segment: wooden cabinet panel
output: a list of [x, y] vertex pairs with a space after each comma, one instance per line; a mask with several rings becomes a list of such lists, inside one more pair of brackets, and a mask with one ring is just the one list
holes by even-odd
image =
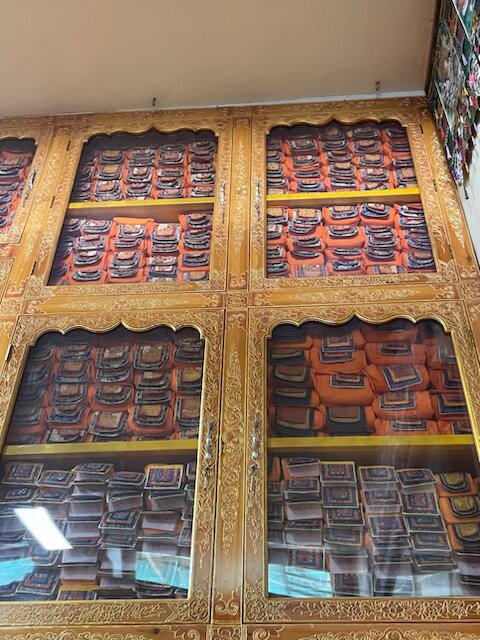
[[[125, 457], [133, 453], [133, 460], [158, 455], [162, 461], [175, 460], [175, 455], [183, 461], [187, 454], [197, 458], [197, 474], [193, 533], [192, 564], [189, 596], [183, 599], [167, 599], [156, 602], [145, 600], [48, 602], [3, 602], [0, 606], [0, 622], [7, 625], [60, 625], [68, 618], [69, 624], [161, 623], [188, 622], [206, 623], [209, 619], [214, 537], [214, 522], [217, 468], [218, 426], [220, 419], [220, 405], [223, 335], [223, 309], [209, 311], [143, 312], [116, 314], [85, 314], [21, 316], [11, 338], [12, 347], [2, 375], [2, 398], [0, 404], [1, 436], [4, 440], [29, 348], [40, 335], [48, 331], [66, 332], [79, 327], [98, 333], [108, 331], [121, 323], [131, 331], [144, 331], [153, 327], [166, 326], [175, 329], [191, 326], [197, 328], [205, 342], [205, 354], [199, 439], [195, 440], [170, 440], [159, 442], [131, 442], [72, 444], [8, 445], [3, 449], [4, 461], [41, 460], [48, 456], [51, 462], [61, 464], [62, 457], [88, 459], [90, 451], [97, 459], [103, 460], [102, 456]], [[194, 452], [198, 443], [198, 457]]]
[[[413, 447], [408, 455], [409, 465], [421, 464], [421, 446], [428, 447], [433, 456], [433, 446], [440, 446], [434, 458], [454, 463], [470, 456], [477, 461], [478, 419], [480, 407], [476, 381], [480, 372], [472, 333], [469, 326], [467, 309], [462, 301], [448, 302], [415, 302], [396, 304], [347, 305], [323, 307], [252, 309], [249, 315], [247, 422], [246, 458], [253, 470], [252, 477], [246, 487], [246, 542], [244, 601], [245, 621], [251, 623], [260, 621], [284, 623], [305, 622], [361, 622], [366, 620], [378, 622], [441, 622], [444, 618], [478, 621], [480, 612], [475, 598], [401, 598], [392, 600], [381, 598], [354, 598], [325, 597], [321, 599], [273, 597], [267, 596], [267, 552], [266, 541], [267, 529], [266, 508], [267, 450], [274, 455], [318, 457], [322, 460], [355, 460], [362, 464], [392, 464], [402, 447]], [[380, 438], [378, 446], [383, 448], [379, 458], [374, 452], [377, 436], [373, 434], [366, 438], [330, 437], [325, 432], [323, 437], [267, 437], [268, 424], [266, 407], [267, 391], [266, 346], [275, 326], [285, 322], [298, 327], [305, 322], [320, 321], [328, 326], [345, 323], [354, 316], [366, 322], [380, 323], [397, 317], [417, 321], [426, 318], [437, 320], [451, 334], [463, 383], [474, 436], [449, 436], [446, 441], [433, 439], [401, 440]]]
[[[411, 100], [401, 101], [369, 101], [350, 103], [326, 103], [322, 105], [307, 105], [301, 110], [298, 105], [272, 108], [260, 107], [254, 111], [252, 119], [252, 183], [251, 206], [250, 263], [249, 279], [251, 291], [263, 291], [266, 299], [281, 290], [287, 297], [295, 291], [298, 296], [299, 290], [315, 288], [327, 290], [342, 287], [349, 290], [349, 296], [362, 302], [364, 293], [363, 287], [372, 285], [380, 292], [393, 285], [407, 292], [408, 288], [428, 283], [434, 286], [450, 284], [458, 279], [439, 200], [421, 126], [422, 122], [418, 102]], [[345, 204], [371, 201], [396, 203], [410, 200], [422, 202], [430, 234], [436, 265], [436, 273], [408, 273], [396, 275], [382, 275], [288, 278], [266, 278], [266, 206], [321, 207], [327, 204]], [[334, 119], [341, 123], [352, 124], [370, 119], [376, 122], [388, 120], [398, 121], [406, 128], [414, 161], [419, 186], [417, 190], [400, 189], [381, 191], [342, 191], [308, 194], [268, 195], [266, 175], [266, 135], [276, 126], [292, 126], [296, 124], [323, 125]], [[447, 173], [444, 180], [450, 180]]]
[[[115, 114], [106, 119], [102, 116], [90, 116], [80, 120], [73, 118], [65, 157], [60, 169], [57, 183], [51, 194], [55, 199], [48, 218], [48, 222], [43, 229], [35, 266], [27, 287], [26, 297], [51, 297], [57, 295], [86, 300], [99, 296], [117, 295], [157, 294], [162, 293], [223, 291], [226, 285], [227, 248], [229, 219], [230, 173], [232, 142], [232, 118], [219, 110], [205, 110], [205, 111], [153, 113]], [[171, 217], [182, 211], [193, 211], [206, 208], [202, 198], [191, 198], [176, 200], [161, 200], [70, 203], [70, 195], [84, 144], [95, 135], [115, 133], [119, 131], [134, 134], [143, 133], [152, 129], [167, 133], [183, 130], [199, 131], [204, 130], [212, 131], [218, 138], [215, 197], [209, 206], [213, 207], [213, 225], [209, 279], [197, 282], [167, 282], [137, 283], [64, 286], [47, 285], [58, 241], [67, 210], [72, 215], [81, 216], [84, 211], [98, 218], [104, 210], [110, 217], [115, 210], [115, 215], [148, 217], [154, 209], [157, 221], [171, 222]], [[64, 127], [58, 130], [58, 136], [64, 136]]]

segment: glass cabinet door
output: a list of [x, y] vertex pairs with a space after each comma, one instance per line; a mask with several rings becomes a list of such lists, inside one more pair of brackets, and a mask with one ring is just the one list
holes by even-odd
[[450, 282], [457, 277], [422, 135], [416, 110], [361, 109], [360, 102], [355, 114], [333, 109], [313, 109], [300, 119], [297, 113], [282, 117], [274, 112], [253, 118], [253, 178], [255, 185], [252, 219], [251, 286], [254, 290], [307, 287], [328, 287], [440, 282]]
[[20, 241], [23, 231], [45, 161], [54, 128], [46, 124], [42, 126], [0, 126], [0, 245], [15, 244]]
[[[357, 622], [370, 614], [378, 620], [405, 620], [412, 617], [459, 616], [461, 601], [468, 612], [468, 598], [479, 599], [480, 566], [480, 467], [475, 446], [478, 362], [462, 304], [414, 305], [344, 308], [252, 311], [250, 323], [250, 440], [247, 542], [254, 549], [247, 559], [246, 611], [248, 620], [288, 620], [343, 619]], [[385, 610], [383, 598], [391, 598], [390, 611]]]
[[[175, 325], [169, 317], [148, 325], [133, 316], [112, 330], [112, 319], [85, 320], [83, 329], [74, 328], [75, 321], [51, 317], [39, 337], [35, 319], [21, 318], [13, 338], [14, 352], [3, 375], [17, 391], [6, 414], [0, 482], [0, 618], [6, 623], [54, 622], [66, 614], [72, 623], [94, 622], [99, 601], [111, 620], [131, 622], [134, 615], [145, 615], [158, 622], [187, 615], [188, 619], [205, 622], [208, 611], [216, 459], [215, 450], [217, 424], [222, 311], [179, 317]], [[138, 601], [118, 614], [115, 601]], [[165, 600], [165, 606], [152, 607], [144, 601]], [[24, 364], [20, 377], [13, 367], [22, 360]]]
[[108, 123], [109, 135], [94, 119], [88, 128], [72, 128], [73, 137], [63, 168], [64, 178], [51, 214], [51, 225], [43, 236], [38, 264], [33, 279], [38, 290], [71, 295], [188, 290], [216, 290], [224, 288], [226, 260], [224, 249], [228, 219], [227, 208], [231, 145], [231, 121], [206, 114], [204, 122], [198, 118], [191, 122], [172, 115], [159, 125], [154, 118], [139, 117], [139, 127], [116, 127], [114, 117]]

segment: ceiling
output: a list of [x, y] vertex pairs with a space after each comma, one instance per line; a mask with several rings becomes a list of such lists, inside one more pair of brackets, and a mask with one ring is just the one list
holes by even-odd
[[424, 90], [437, 0], [169, 0], [82, 0], [78, 2], [58, 0], [15, 0], [1, 3], [0, 14], [2, 33], [0, 40], [0, 115], [52, 114], [151, 108], [154, 96], [158, 107], [223, 105], [373, 94], [378, 80], [381, 95], [418, 94]]

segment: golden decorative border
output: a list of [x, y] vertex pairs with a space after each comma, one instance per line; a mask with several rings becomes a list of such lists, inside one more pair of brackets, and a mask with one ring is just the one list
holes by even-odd
[[[69, 624], [89, 624], [102, 625], [120, 623], [161, 623], [208, 622], [210, 606], [211, 577], [213, 553], [218, 431], [219, 420], [224, 318], [223, 310], [212, 311], [134, 312], [122, 314], [93, 314], [20, 316], [11, 339], [12, 348], [10, 357], [3, 370], [0, 392], [0, 440], [4, 439], [28, 349], [42, 333], [50, 330], [63, 332], [80, 327], [95, 332], [105, 332], [121, 324], [133, 331], [140, 331], [166, 324], [176, 330], [183, 326], [195, 326], [206, 340], [202, 406], [202, 421], [200, 433], [198, 487], [195, 500], [195, 514], [190, 597], [183, 600], [132, 600], [75, 602], [0, 603], [0, 625], [31, 626]], [[214, 421], [211, 476], [205, 459], [205, 425], [210, 418]]]
[[[480, 631], [471, 625], [462, 625], [462, 631], [430, 628], [395, 627], [375, 628], [367, 628], [363, 625], [357, 626], [352, 630], [342, 628], [338, 625], [332, 625], [320, 632], [315, 632], [315, 627], [311, 624], [309, 628], [293, 626], [288, 628], [284, 626], [278, 627], [270, 627], [248, 628], [248, 637], [252, 640], [269, 640], [281, 638], [285, 640], [480, 640]], [[475, 630], [479, 633], [470, 633]]]
[[[26, 297], [41, 297], [68, 296], [72, 297], [112, 295], [112, 286], [115, 294], [120, 296], [187, 291], [223, 291], [226, 285], [226, 273], [230, 191], [230, 177], [233, 122], [217, 111], [206, 110], [191, 117], [180, 111], [131, 114], [115, 114], [91, 116], [83, 120], [73, 119], [74, 124], [71, 129], [71, 138], [54, 192], [55, 199], [44, 228], [37, 256], [37, 265], [27, 284]], [[180, 129], [211, 130], [218, 136], [217, 185], [214, 207], [214, 220], [212, 238], [210, 277], [208, 281], [193, 283], [137, 283], [110, 285], [46, 286], [69, 201], [71, 191], [84, 143], [94, 135], [115, 133], [123, 130], [136, 135], [152, 128], [169, 133]], [[225, 183], [225, 203], [222, 212], [220, 184]], [[59, 134], [65, 135], [65, 129], [58, 129]]]
[[[0, 235], [0, 245], [7, 245], [18, 244], [21, 240], [27, 219], [33, 207], [38, 186], [42, 182], [44, 173], [45, 163], [49, 149], [50, 142], [53, 135], [53, 127], [49, 126], [33, 126], [26, 124], [14, 125], [12, 122], [3, 124], [0, 120], [0, 140], [8, 138], [27, 139], [33, 139], [36, 146], [34, 155], [25, 186], [14, 216], [10, 229], [5, 233]], [[28, 188], [28, 182], [33, 175], [35, 175], [34, 183], [31, 189]]]
[[110, 626], [108, 632], [95, 626], [90, 629], [82, 629], [62, 626], [62, 627], [46, 629], [41, 631], [27, 629], [19, 631], [14, 629], [0, 629], [0, 636], [1, 640], [154, 640], [161, 634], [162, 640], [197, 640], [206, 639], [207, 629], [200, 627], [186, 627], [164, 626], [160, 627], [136, 626], [132, 627]]
[[[260, 210], [256, 211], [255, 192], [251, 194], [250, 286], [251, 290], [286, 290], [305, 288], [329, 288], [342, 287], [353, 289], [352, 296], [358, 287], [369, 286], [383, 287], [394, 284], [403, 285], [422, 283], [442, 284], [459, 281], [452, 255], [429, 160], [423, 137], [417, 103], [409, 99], [405, 101], [365, 101], [324, 103], [320, 105], [305, 105], [305, 111], [298, 105], [292, 105], [283, 110], [258, 107], [255, 112], [259, 114], [252, 117], [252, 184], [260, 184]], [[331, 278], [267, 278], [265, 273], [266, 251], [265, 231], [266, 223], [266, 174], [265, 137], [274, 126], [291, 126], [301, 122], [307, 124], [325, 124], [333, 119], [350, 124], [366, 119], [379, 121], [393, 119], [398, 121], [407, 128], [428, 226], [432, 242], [437, 271], [432, 273], [366, 276], [346, 276]], [[355, 299], [361, 301], [360, 296]]]
[[428, 301], [359, 305], [345, 305], [318, 307], [251, 309], [249, 316], [248, 388], [247, 407], [247, 465], [252, 457], [252, 426], [254, 418], [258, 418], [260, 431], [263, 435], [259, 444], [259, 467], [254, 479], [246, 488], [247, 509], [246, 518], [246, 579], [244, 591], [245, 621], [262, 623], [307, 621], [312, 622], [343, 621], [349, 623], [371, 621], [380, 622], [403, 621], [480, 620], [480, 600], [472, 598], [412, 599], [371, 598], [359, 599], [276, 599], [267, 597], [265, 574], [266, 559], [265, 544], [266, 521], [265, 517], [266, 413], [266, 339], [277, 324], [285, 322], [300, 324], [308, 320], [316, 320], [329, 324], [341, 324], [356, 316], [367, 322], [382, 323], [400, 316], [416, 322], [427, 317], [437, 319], [452, 334], [472, 423], [476, 448], [480, 451], [478, 420], [480, 413], [480, 390], [478, 386], [480, 371], [472, 332], [470, 328], [465, 304], [459, 301], [437, 302]]

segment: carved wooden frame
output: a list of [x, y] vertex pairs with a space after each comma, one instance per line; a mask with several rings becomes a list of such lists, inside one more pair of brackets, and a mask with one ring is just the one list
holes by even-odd
[[382, 622], [435, 622], [447, 620], [480, 621], [480, 600], [473, 598], [367, 598], [361, 599], [349, 598], [309, 599], [267, 598], [265, 577], [266, 569], [265, 467], [266, 463], [266, 340], [275, 326], [283, 322], [300, 324], [308, 320], [316, 320], [330, 324], [340, 324], [356, 316], [368, 322], [379, 323], [400, 317], [415, 321], [430, 318], [440, 321], [446, 331], [451, 331], [473, 428], [476, 450], [480, 451], [478, 420], [480, 413], [480, 391], [478, 387], [480, 368], [473, 337], [464, 303], [456, 301], [442, 302], [406, 302], [399, 304], [340, 305], [328, 307], [252, 309], [249, 315], [249, 330], [246, 465], [252, 462], [252, 425], [255, 417], [259, 420], [260, 441], [258, 446], [259, 464], [255, 476], [246, 486], [246, 534], [245, 546], [249, 551], [245, 559], [244, 610], [246, 623], [336, 622], [357, 623], [369, 621]]
[[[34, 206], [36, 194], [41, 185], [47, 157], [54, 129], [52, 125], [36, 125], [19, 123], [15, 125], [8, 121], [0, 121], [0, 140], [11, 138], [22, 139], [32, 139], [35, 143], [35, 152], [25, 186], [9, 230], [0, 236], [0, 245], [6, 245], [19, 244], [28, 218]], [[29, 187], [29, 180], [34, 176], [33, 185]]]
[[[427, 148], [423, 135], [422, 122], [427, 117], [422, 102], [410, 99], [400, 100], [372, 100], [277, 107], [257, 107], [252, 118], [252, 185], [250, 223], [251, 228], [250, 249], [250, 269], [249, 280], [251, 290], [273, 292], [320, 288], [325, 290], [343, 287], [355, 290], [366, 285], [384, 288], [390, 285], [435, 284], [449, 284], [459, 280], [449, 240], [448, 225], [443, 215], [440, 199], [444, 195], [437, 191]], [[413, 273], [390, 276], [378, 275], [366, 276], [344, 276], [317, 278], [267, 278], [265, 273], [266, 257], [266, 163], [265, 142], [266, 136], [274, 126], [290, 126], [300, 123], [322, 125], [334, 119], [350, 124], [365, 120], [396, 120], [406, 127], [411, 147], [434, 254], [437, 271], [430, 273]], [[435, 168], [447, 182], [451, 179], [445, 167], [440, 165]], [[471, 269], [467, 271], [469, 277], [479, 274], [476, 265], [472, 264]], [[260, 199], [258, 203], [255, 184], [259, 185]], [[360, 289], [357, 299], [361, 302], [363, 293]], [[457, 200], [455, 211], [459, 211], [459, 204]]]
[[[138, 112], [132, 113], [104, 114], [72, 118], [70, 122], [71, 128], [60, 127], [56, 132], [60, 135], [72, 134], [60, 171], [60, 175], [54, 191], [55, 199], [45, 226], [37, 256], [37, 264], [27, 284], [26, 297], [41, 297], [46, 298], [59, 295], [78, 298], [79, 296], [128, 295], [164, 293], [174, 293], [178, 291], [220, 291], [225, 289], [229, 216], [230, 177], [233, 119], [221, 110], [206, 109], [195, 111]], [[152, 128], [167, 133], [185, 129], [196, 131], [211, 130], [218, 136], [218, 146], [215, 201], [214, 206], [210, 272], [210, 280], [194, 283], [189, 282], [141, 283], [101, 285], [49, 286], [47, 283], [68, 204], [83, 146], [92, 136], [123, 131], [134, 134], [140, 134]], [[224, 194], [220, 187], [225, 182]]]
[[[162, 325], [177, 329], [183, 326], [195, 326], [206, 341], [203, 388], [201, 426], [199, 440], [197, 487], [195, 509], [191, 580], [189, 597], [182, 600], [134, 600], [71, 602], [0, 603], [0, 625], [7, 626], [73, 625], [88, 624], [103, 625], [121, 623], [205, 623], [209, 621], [214, 532], [214, 520], [217, 470], [217, 452], [219, 421], [223, 341], [224, 311], [220, 309], [207, 311], [143, 312], [131, 312], [123, 314], [89, 314], [20, 316], [11, 339], [12, 351], [3, 371], [0, 395], [0, 442], [4, 439], [29, 346], [33, 345], [38, 337], [47, 331], [65, 332], [79, 327], [95, 332], [105, 332], [121, 324], [133, 331], [140, 331]], [[205, 460], [206, 446], [206, 424], [210, 418], [214, 421], [211, 451], [213, 457], [210, 464]]]

